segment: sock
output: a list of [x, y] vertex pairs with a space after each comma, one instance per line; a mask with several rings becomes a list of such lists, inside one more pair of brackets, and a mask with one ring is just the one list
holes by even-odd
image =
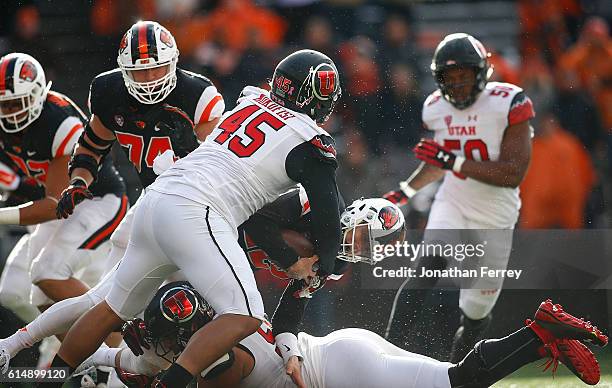
[[67, 332], [76, 320], [82, 316], [86, 312], [94, 306], [93, 302], [87, 294], [76, 297], [67, 299], [57, 302], [44, 312], [36, 319], [26, 326], [28, 332], [36, 343], [45, 338], [54, 335]]
[[34, 340], [28, 331], [26, 326], [16, 332], [12, 335], [2, 341], [2, 343], [6, 348], [11, 357], [13, 357], [22, 350], [28, 348], [32, 347], [37, 341]]
[[184, 388], [193, 380], [194, 376], [188, 371], [179, 364], [175, 362], [165, 373], [162, 377], [160, 381], [165, 388]]
[[532, 330], [525, 327], [501, 339], [480, 341], [461, 362], [451, 367], [448, 372], [452, 388], [474, 388], [487, 387], [500, 380], [525, 365], [541, 358], [540, 351], [542, 343]]
[[462, 312], [461, 325], [458, 329], [453, 340], [450, 356], [450, 362], [457, 363], [462, 360], [478, 341], [484, 338], [484, 335], [492, 320], [492, 317], [489, 313], [485, 318], [477, 320], [473, 320], [469, 318]]
[[123, 349], [119, 348], [109, 348], [104, 344], [92, 355], [92, 359], [95, 365], [104, 366], [115, 367], [115, 358], [117, 353]]

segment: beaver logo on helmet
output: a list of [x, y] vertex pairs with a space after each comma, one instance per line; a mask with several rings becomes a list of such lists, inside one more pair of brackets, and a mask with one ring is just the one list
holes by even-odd
[[127, 31], [123, 36], [120, 42], [119, 49], [119, 53], [123, 53], [124, 51], [127, 47], [128, 43], [127, 39], [128, 35]]
[[166, 46], [170, 48], [174, 45], [172, 37], [163, 29], [161, 29], [160, 34], [160, 38], [161, 42], [165, 44]]
[[188, 289], [174, 288], [164, 294], [161, 300], [162, 308], [161, 308], [163, 316], [170, 321], [175, 321], [176, 318], [181, 322], [191, 319], [198, 307], [198, 300]]
[[383, 208], [379, 212], [378, 217], [382, 225], [384, 230], [388, 230], [393, 228], [397, 223], [400, 217], [396, 209], [392, 207], [388, 206]]
[[34, 64], [29, 61], [25, 61], [22, 66], [19, 75], [20, 79], [30, 82], [34, 81], [35, 80], [37, 75], [37, 71], [34, 65]]

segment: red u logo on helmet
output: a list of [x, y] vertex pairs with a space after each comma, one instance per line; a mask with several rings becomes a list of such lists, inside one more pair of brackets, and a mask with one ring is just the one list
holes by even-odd
[[334, 70], [319, 70], [317, 74], [319, 81], [319, 92], [322, 97], [327, 97], [331, 95], [335, 89], [336, 75]]

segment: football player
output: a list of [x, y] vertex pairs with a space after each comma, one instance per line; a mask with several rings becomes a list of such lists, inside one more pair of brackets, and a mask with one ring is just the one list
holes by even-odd
[[[521, 88], [511, 84], [488, 81], [492, 71], [486, 50], [480, 42], [468, 34], [457, 33], [446, 36], [439, 44], [432, 59], [431, 70], [438, 88], [424, 102], [422, 116], [425, 127], [434, 132], [434, 139], [422, 139], [414, 149], [415, 155], [423, 162], [406, 181], [400, 182], [398, 190], [387, 193], [385, 198], [402, 205], [420, 189], [437, 180], [444, 178], [431, 208], [424, 238], [425, 242], [457, 242], [478, 244], [487, 241], [484, 257], [477, 263], [495, 269], [506, 269], [512, 244], [512, 232], [519, 213], [520, 203], [518, 187], [524, 176], [530, 162], [532, 130], [528, 121], [535, 116], [532, 104]], [[476, 284], [461, 289], [459, 305], [462, 315], [461, 326], [456, 333], [451, 353], [451, 361], [457, 362], [461, 360], [483, 333], [491, 319], [490, 313], [500, 293], [503, 277], [478, 280]], [[435, 285], [438, 278], [407, 278], [398, 291], [387, 330], [387, 338], [397, 343], [403, 343], [406, 334], [405, 321], [414, 321], [422, 309], [427, 290]], [[446, 268], [449, 258], [433, 255], [417, 258], [420, 266], [435, 269]], [[460, 263], [458, 257], [455, 265], [473, 266], [474, 261], [466, 260]], [[461, 240], [456, 231], [451, 230], [461, 230]]]
[[[526, 320], [526, 326], [503, 338], [482, 340], [458, 363], [443, 362], [398, 348], [374, 333], [363, 329], [352, 328], [335, 331], [324, 337], [316, 337], [299, 332], [299, 348], [306, 356], [301, 370], [307, 386], [313, 388], [336, 387], [433, 387], [438, 388], [487, 387], [529, 363], [550, 357], [546, 369], [552, 367], [553, 375], [560, 361], [585, 384], [596, 385], [600, 378], [600, 368], [595, 356], [583, 342], [605, 346], [609, 339], [594, 326], [565, 312], [562, 307], [548, 300], [541, 303], [533, 320]], [[160, 372], [155, 379], [150, 378], [161, 369], [168, 366], [185, 348], [190, 338], [201, 326], [213, 323], [214, 309], [189, 284], [177, 282], [168, 284], [159, 290], [145, 311], [144, 321], [128, 322], [123, 331], [125, 342], [144, 344], [146, 349], [139, 358], [126, 349], [104, 348], [97, 351], [80, 366], [79, 371], [95, 365], [115, 367], [121, 380], [130, 387], [167, 387], [161, 383], [168, 371]], [[222, 387], [287, 388], [296, 386], [284, 371], [282, 358], [278, 353], [270, 325], [265, 320], [257, 332], [244, 339], [198, 376], [198, 386], [211, 388]]]
[[[135, 213], [130, 243], [114, 277], [113, 285], [105, 300], [84, 315], [69, 331], [52, 365], [75, 367], [95, 351], [114, 328], [138, 314], [170, 273], [180, 269], [198, 292], [205, 296], [220, 317], [197, 331], [163, 380], [168, 387], [182, 387], [198, 373], [210, 365], [239, 341], [258, 330], [264, 315], [263, 303], [247, 258], [237, 242], [237, 227], [259, 209], [300, 182], [308, 193], [312, 216], [313, 239], [321, 276], [332, 273], [340, 242], [340, 227], [335, 177], [336, 161], [333, 140], [319, 125], [329, 117], [341, 94], [337, 68], [330, 58], [314, 50], [301, 50], [289, 55], [276, 66], [270, 92], [253, 86], [244, 89], [235, 109], [226, 113], [213, 131], [197, 149], [177, 162], [150, 185]], [[73, 170], [72, 182], [77, 184], [66, 191], [58, 206], [59, 213], [74, 207], [73, 199], [93, 179], [87, 167]]]
[[[297, 331], [309, 299], [314, 292], [322, 288], [328, 278], [320, 278], [312, 270], [313, 247], [309, 240], [312, 234], [310, 205], [304, 189], [300, 187], [283, 194], [274, 202], [265, 206], [239, 227], [239, 243], [246, 254], [254, 270], [268, 270], [275, 276], [287, 280], [292, 276], [273, 316], [276, 341], [288, 366], [294, 356], [293, 364], [302, 358], [297, 345]], [[363, 261], [373, 263], [372, 247], [382, 244], [390, 244], [404, 239], [405, 225], [403, 217], [398, 207], [383, 199], [358, 199], [342, 212], [341, 219], [345, 247], [339, 255], [330, 278], [337, 279], [347, 268], [347, 262]], [[48, 336], [65, 332], [83, 314], [106, 296], [112, 283], [112, 275], [108, 274], [103, 280], [84, 295], [57, 303], [25, 327], [6, 339], [0, 340], [0, 371], [8, 369], [11, 358], [23, 349], [31, 346]], [[307, 269], [313, 278], [296, 280], [294, 274], [300, 272], [296, 266], [305, 261], [312, 267]], [[136, 342], [128, 343], [135, 354], [141, 354], [142, 350]], [[339, 206], [344, 203], [339, 195]], [[310, 260], [299, 260], [305, 256]]]
[[[89, 104], [92, 116], [78, 142], [71, 164], [71, 181], [57, 207], [58, 217], [67, 218], [75, 209], [76, 205], [89, 195], [88, 183], [95, 175], [101, 156], [107, 152], [115, 141], [121, 145], [129, 161], [134, 165], [143, 187], [148, 187], [157, 177], [156, 170], [175, 157], [183, 157], [196, 148], [208, 135], [225, 109], [224, 100], [210, 80], [202, 76], [177, 67], [179, 52], [174, 38], [166, 28], [154, 21], [139, 21], [127, 30], [120, 42], [117, 60], [118, 68], [96, 76], [90, 85]], [[111, 238], [111, 252], [108, 260], [111, 266], [123, 257], [129, 238], [134, 213], [139, 205], [137, 200]]]
[[[348, 268], [349, 263], [364, 262], [373, 264], [382, 258], [375, 258], [373, 253], [378, 245], [395, 243], [403, 241], [405, 236], [405, 224], [403, 216], [399, 208], [388, 201], [380, 198], [358, 199], [345, 209], [340, 195], [339, 207], [343, 209], [340, 219], [342, 227], [342, 244], [332, 274], [327, 277], [321, 277], [312, 271], [312, 265], [317, 258], [313, 253], [309, 240], [313, 234], [309, 202], [305, 190], [301, 187], [284, 194], [271, 204], [266, 205], [239, 227], [239, 241], [253, 268], [268, 270], [275, 276], [289, 281], [273, 315], [274, 334], [279, 351], [287, 367], [287, 373], [293, 376], [303, 357], [297, 345], [297, 333], [305, 311], [312, 294], [322, 288], [328, 279], [339, 279]], [[304, 278], [295, 275], [302, 263], [307, 263], [307, 271]]]
[[[75, 273], [93, 262], [104, 260], [108, 251], [108, 244], [103, 245], [126, 213], [128, 204], [123, 181], [114, 168], [110, 157], [105, 157], [96, 170], [98, 178], [92, 185], [88, 199], [72, 220], [57, 220], [55, 209], [62, 190], [68, 183], [68, 167], [71, 153], [83, 129], [86, 118], [82, 111], [66, 96], [51, 90], [51, 82], [47, 83], [43, 69], [37, 60], [27, 54], [12, 53], [0, 58], [0, 188], [14, 205], [0, 209], [0, 224], [27, 225], [29, 232], [21, 238], [7, 259], [0, 282], [0, 303], [14, 311], [23, 321], [30, 322], [37, 315], [29, 303], [31, 283], [39, 286], [32, 289], [32, 301], [35, 306], [45, 306], [57, 301], [83, 294], [90, 288], [75, 277]], [[91, 280], [94, 285], [102, 272], [97, 272]]]

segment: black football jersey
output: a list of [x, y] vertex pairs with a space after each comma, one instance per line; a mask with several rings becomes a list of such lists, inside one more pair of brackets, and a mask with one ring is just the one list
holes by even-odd
[[[304, 188], [290, 190], [281, 196], [277, 200], [262, 207], [254, 216], [238, 227], [239, 243], [249, 259], [251, 266], [254, 270], [261, 269], [269, 270], [276, 277], [282, 279], [288, 279], [284, 268], [293, 263], [297, 257], [293, 251], [288, 249], [279, 232], [286, 228], [303, 234], [309, 240], [313, 226], [311, 222], [309, 201]], [[335, 275], [345, 272], [347, 262], [337, 260], [334, 270]], [[341, 214], [346, 206], [342, 197], [338, 192], [338, 207]]]
[[[1, 161], [11, 160], [14, 171], [20, 176], [34, 178], [40, 185], [45, 186], [49, 165], [54, 158], [71, 155], [74, 147], [82, 132], [87, 119], [81, 110], [67, 96], [53, 91], [49, 91], [40, 116], [35, 121], [22, 131], [12, 134], [0, 130], [0, 143], [2, 150]], [[125, 185], [121, 177], [114, 167], [112, 157], [108, 156], [101, 163], [97, 180], [89, 187], [94, 196], [102, 196], [109, 193], [121, 195], [125, 192]], [[41, 198], [27, 198], [32, 201]]]
[[160, 154], [171, 148], [180, 159], [199, 146], [194, 129], [200, 122], [208, 122], [222, 115], [224, 108], [224, 101], [211, 81], [205, 77], [177, 68], [177, 85], [163, 102], [150, 105], [140, 103], [131, 96], [125, 86], [121, 71], [116, 69], [99, 75], [91, 83], [89, 102], [91, 112], [98, 117], [105, 127], [114, 132], [117, 140], [138, 172], [142, 184], [145, 188], [154, 181], [157, 175], [153, 171], [153, 161]]

